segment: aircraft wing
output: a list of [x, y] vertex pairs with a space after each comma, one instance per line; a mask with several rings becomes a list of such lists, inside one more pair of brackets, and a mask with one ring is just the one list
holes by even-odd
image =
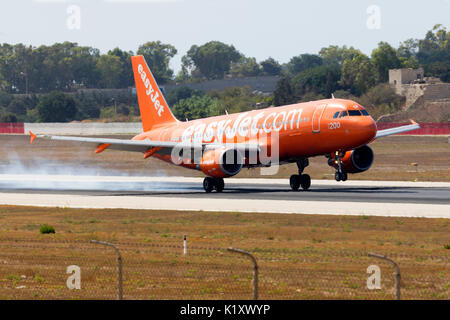
[[31, 138], [30, 142], [32, 143], [37, 138], [41, 138], [62, 141], [70, 141], [84, 143], [89, 143], [97, 145], [96, 154], [107, 149], [111, 149], [127, 151], [141, 152], [144, 153], [153, 148], [167, 148], [171, 149], [176, 147], [180, 148], [201, 149], [213, 149], [223, 147], [232, 147], [242, 152], [249, 151], [260, 151], [260, 146], [256, 144], [250, 144], [236, 143], [230, 144], [208, 143], [193, 143], [162, 141], [156, 141], [148, 139], [144, 140], [132, 140], [103, 138], [96, 138], [69, 136], [39, 135], [35, 135], [30, 131]]
[[376, 135], [376, 138], [378, 138], [392, 135], [396, 134], [410, 131], [418, 129], [420, 129], [420, 125], [413, 121], [414, 120], [409, 120], [411, 121], [411, 124], [409, 125], [392, 128], [383, 130], [379, 130]]

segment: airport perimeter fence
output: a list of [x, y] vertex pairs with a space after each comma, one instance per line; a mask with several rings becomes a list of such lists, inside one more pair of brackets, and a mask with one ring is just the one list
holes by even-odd
[[[450, 255], [436, 257], [428, 256], [387, 255], [397, 263], [401, 274], [397, 275], [391, 262], [371, 256], [366, 252], [338, 249], [320, 249], [308, 247], [296, 249], [239, 248], [251, 253], [256, 259], [257, 269], [249, 256], [218, 247], [191, 245], [186, 248], [178, 243], [113, 243], [119, 252], [107, 245], [82, 241], [3, 239], [0, 243], [0, 299], [218, 299], [254, 299], [256, 294], [258, 299], [397, 299], [396, 279], [400, 281], [401, 299], [450, 299]], [[120, 253], [121, 273], [118, 264], [118, 253]], [[253, 281], [257, 270], [257, 281]]]

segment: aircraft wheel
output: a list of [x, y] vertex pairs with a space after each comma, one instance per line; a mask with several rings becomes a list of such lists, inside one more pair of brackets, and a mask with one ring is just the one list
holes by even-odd
[[347, 177], [348, 179], [347, 173], [343, 172], [339, 173], [341, 172], [337, 172], [336, 171], [335, 176], [336, 181], [347, 181]]
[[309, 175], [308, 174], [304, 174], [300, 176], [300, 184], [303, 190], [305, 191], [309, 189], [311, 185], [311, 179]]
[[214, 179], [210, 177], [206, 177], [203, 182], [203, 186], [206, 193], [211, 193], [215, 186], [215, 182]]
[[215, 179], [215, 188], [218, 193], [222, 192], [224, 188], [224, 179], [222, 178], [219, 178]]
[[341, 182], [341, 176], [340, 172], [336, 172], [335, 175], [335, 180], [339, 182], [340, 180]]
[[293, 191], [298, 191], [299, 188], [301, 183], [300, 175], [292, 175], [290, 178], [290, 186]]

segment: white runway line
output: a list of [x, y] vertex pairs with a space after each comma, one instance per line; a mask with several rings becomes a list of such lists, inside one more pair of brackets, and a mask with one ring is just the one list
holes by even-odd
[[[175, 176], [167, 177], [123, 176], [100, 176], [67, 175], [13, 174], [0, 174], [0, 181], [15, 181], [19, 182], [30, 181], [68, 182], [129, 182], [180, 183], [197, 183], [200, 187], [203, 182], [203, 178], [198, 177], [179, 177]], [[450, 188], [450, 182], [423, 182], [401, 181], [377, 181], [355, 180], [349, 180], [345, 182], [338, 182], [334, 180], [312, 180], [312, 185], [323, 186], [374, 187], [413, 187], [446, 188]], [[289, 186], [289, 179], [251, 178], [231, 178], [225, 180], [226, 185], [253, 184], [280, 185]]]
[[182, 197], [173, 198], [169, 197], [147, 197], [125, 196], [118, 197], [110, 196], [99, 196], [32, 194], [0, 193], [0, 204], [7, 205], [76, 208], [115, 209], [140, 209], [163, 210], [194, 211], [237, 212], [251, 212], [301, 214], [355, 215], [387, 216], [398, 217], [450, 218], [450, 205], [394, 203], [384, 204], [385, 203], [353, 202], [305, 201], [264, 200], [244, 199], [227, 199], [221, 203], [216, 199], [197, 199]]

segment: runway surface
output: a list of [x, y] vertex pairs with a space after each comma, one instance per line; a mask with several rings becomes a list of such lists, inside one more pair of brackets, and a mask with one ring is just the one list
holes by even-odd
[[118, 208], [141, 209], [224, 211], [325, 214], [369, 215], [450, 218], [450, 183], [348, 181], [344, 183], [326, 180], [313, 180], [311, 189], [306, 192], [294, 192], [290, 190], [288, 180], [282, 179], [226, 179], [226, 188], [223, 193], [204, 193], [202, 186], [203, 178], [163, 177], [86, 176], [42, 175], [0, 175], [0, 204], [89, 208]]

